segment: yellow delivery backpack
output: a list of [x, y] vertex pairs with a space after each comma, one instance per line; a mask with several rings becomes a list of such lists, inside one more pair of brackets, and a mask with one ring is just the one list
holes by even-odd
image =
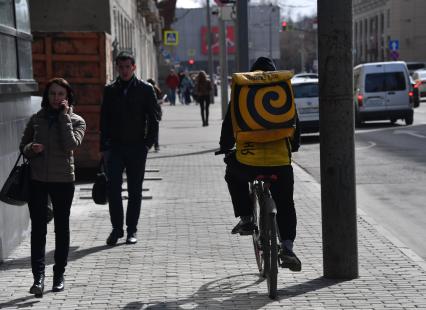
[[256, 71], [244, 73], [234, 73], [232, 77], [231, 100], [230, 105], [234, 136], [237, 142], [259, 142], [261, 143], [279, 140], [293, 136], [295, 123], [296, 112], [293, 91], [291, 85], [291, 78], [294, 74], [289, 71]]

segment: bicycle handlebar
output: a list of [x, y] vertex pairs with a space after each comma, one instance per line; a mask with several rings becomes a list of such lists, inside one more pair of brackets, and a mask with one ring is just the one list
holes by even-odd
[[219, 155], [223, 154], [225, 155], [233, 151], [232, 149], [225, 149], [227, 150], [223, 149], [219, 149], [219, 150], [214, 152], [214, 155]]

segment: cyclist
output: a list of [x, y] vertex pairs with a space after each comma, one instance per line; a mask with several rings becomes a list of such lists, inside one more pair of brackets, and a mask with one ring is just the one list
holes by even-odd
[[[293, 197], [293, 190], [294, 180], [291, 162], [291, 153], [298, 150], [300, 143], [300, 132], [297, 117], [295, 123], [296, 130], [293, 137], [277, 141], [263, 143], [247, 142], [243, 143], [235, 141], [230, 110], [229, 106], [222, 125], [220, 141], [220, 149], [226, 153], [225, 162], [227, 164], [225, 177], [233, 204], [235, 217], [240, 217], [240, 221], [232, 230], [232, 234], [250, 235], [256, 227], [253, 222], [248, 182], [252, 180], [258, 175], [275, 175], [279, 178], [271, 184], [270, 190], [277, 207], [277, 221], [281, 242], [279, 256], [284, 265], [293, 271], [301, 271], [301, 263], [293, 251], [293, 245], [296, 235], [296, 227], [297, 221]], [[275, 65], [271, 59], [264, 57], [259, 57], [249, 71], [276, 71]], [[236, 151], [229, 152], [233, 148], [236, 143]]]

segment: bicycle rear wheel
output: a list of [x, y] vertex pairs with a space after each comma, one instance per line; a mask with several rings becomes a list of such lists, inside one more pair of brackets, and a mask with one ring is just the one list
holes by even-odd
[[253, 244], [255, 255], [256, 261], [258, 268], [259, 272], [261, 276], [265, 276], [264, 273], [263, 263], [264, 263], [262, 246], [261, 239], [260, 241], [261, 236], [259, 228], [261, 227], [258, 200], [257, 202], [256, 195], [252, 192], [251, 197], [253, 205], [253, 223], [255, 223], [256, 227], [256, 228], [252, 236]]
[[264, 239], [264, 258], [265, 274], [267, 279], [268, 293], [269, 297], [273, 299], [277, 296], [277, 285], [278, 263], [278, 252], [277, 241], [276, 218], [276, 214], [270, 213], [265, 216]]

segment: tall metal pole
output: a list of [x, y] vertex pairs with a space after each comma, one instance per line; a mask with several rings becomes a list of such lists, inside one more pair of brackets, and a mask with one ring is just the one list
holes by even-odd
[[272, 56], [272, 15], [273, 9], [272, 12], [269, 13], [269, 57], [270, 59], [274, 58]]
[[236, 5], [237, 3], [237, 44], [238, 62], [237, 71], [244, 72], [249, 70], [249, 53], [248, 40], [249, 42], [248, 35], [248, 0], [237, 0]]
[[220, 16], [219, 20], [220, 34], [220, 57], [221, 79], [221, 95], [222, 115], [222, 119], [224, 119], [228, 106], [228, 82], [227, 78], [228, 74], [227, 55], [226, 29], [226, 25], [224, 20]]
[[355, 176], [354, 135], [353, 80], [352, 47], [352, 0], [318, 0], [319, 65], [320, 107], [320, 152], [321, 174], [323, 251], [323, 260], [324, 276], [328, 278], [341, 278], [352, 279], [358, 277], [358, 261]]
[[208, 47], [208, 70], [210, 77], [211, 85], [211, 89], [212, 89], [210, 97], [210, 101], [213, 102], [214, 98], [214, 77], [213, 72], [214, 72], [213, 68], [212, 51], [212, 38], [211, 23], [210, 4], [210, 0], [206, 0], [207, 2], [207, 23], [208, 33], [207, 37]]

